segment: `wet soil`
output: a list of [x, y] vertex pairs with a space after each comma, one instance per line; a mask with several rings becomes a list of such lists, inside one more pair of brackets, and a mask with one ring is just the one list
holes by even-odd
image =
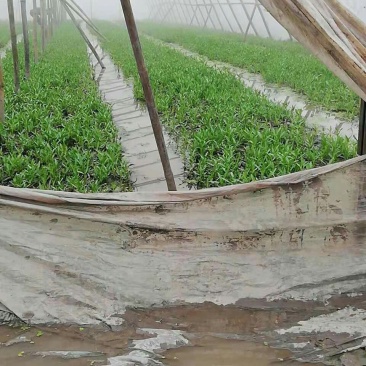
[[[13, 366], [56, 366], [60, 365], [75, 366], [89, 366], [94, 363], [96, 365], [107, 365], [107, 358], [123, 354], [127, 351], [129, 342], [139, 337], [135, 332], [128, 329], [117, 332], [113, 332], [99, 329], [83, 328], [74, 326], [64, 327], [55, 326], [49, 327], [40, 327], [27, 329], [26, 327], [18, 328], [5, 327], [0, 327], [0, 341], [3, 345], [0, 348], [0, 365]], [[71, 352], [69, 351], [96, 353], [85, 357], [74, 359], [65, 359], [61, 357], [43, 357], [35, 353], [50, 352]], [[25, 337], [28, 341], [7, 346], [5, 344], [16, 339], [19, 337]]]
[[[249, 365], [253, 366], [286, 365], [308, 365], [291, 360], [292, 354], [288, 349], [275, 349], [272, 336], [274, 330], [293, 326], [299, 321], [323, 314], [334, 312], [337, 308], [353, 304], [361, 308], [366, 306], [364, 297], [353, 298], [341, 296], [330, 300], [327, 305], [321, 303], [290, 301], [268, 302], [261, 300], [243, 300], [240, 306], [220, 306], [209, 303], [197, 305], [170, 306], [162, 308], [148, 309], [130, 309], [122, 316], [124, 322], [122, 327], [113, 331], [105, 325], [95, 328], [71, 326], [17, 327], [0, 327], [0, 365], [13, 366], [75, 366], [108, 365], [108, 358], [129, 354], [133, 341], [155, 337], [141, 331], [141, 329], [155, 329], [180, 330], [190, 345], [163, 352], [159, 350], [164, 366], [230, 366]], [[67, 359], [49, 356], [44, 357], [38, 352], [89, 352], [76, 359]], [[297, 342], [320, 342], [317, 334], [296, 338]], [[5, 345], [17, 339], [24, 336], [23, 342]]]
[[311, 365], [294, 361], [282, 361], [291, 356], [290, 351], [282, 350], [276, 350], [262, 344], [243, 341], [222, 339], [214, 337], [203, 337], [191, 341], [194, 345], [169, 351], [165, 354], [165, 364], [169, 366], [252, 366], [266, 366], [279, 364], [288, 366], [291, 365]]

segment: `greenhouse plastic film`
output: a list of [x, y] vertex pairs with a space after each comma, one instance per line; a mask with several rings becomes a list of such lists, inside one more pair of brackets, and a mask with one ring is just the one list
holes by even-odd
[[81, 194], [0, 187], [0, 263], [1, 303], [23, 320], [31, 323], [70, 322], [93, 324], [103, 321], [109, 324], [119, 324], [127, 307], [148, 307], [174, 303], [202, 303], [208, 300], [218, 304], [234, 304], [246, 298], [272, 299], [289, 297], [307, 300], [323, 300], [335, 293], [353, 291], [362, 288], [366, 274], [365, 251], [365, 158], [361, 157], [342, 163], [260, 182], [192, 192], [106, 194]]
[[287, 29], [296, 39], [310, 50], [333, 72], [357, 94], [366, 101], [366, 25], [336, 0], [259, 0], [261, 3], [277, 21]]

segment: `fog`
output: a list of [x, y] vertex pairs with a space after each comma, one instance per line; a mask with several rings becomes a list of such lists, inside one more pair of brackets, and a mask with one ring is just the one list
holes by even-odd
[[[198, 0], [182, 2], [181, 0], [131, 0], [136, 18], [140, 20], [151, 18], [155, 21], [165, 23], [187, 25], [191, 24], [197, 26], [228, 31], [245, 33], [248, 29], [249, 34], [257, 34], [263, 37], [271, 36], [277, 39], [288, 39], [290, 34], [279, 24], [273, 18], [265, 9], [261, 8], [261, 12], [255, 11], [253, 18], [254, 27], [248, 27], [248, 19], [252, 16], [254, 5], [246, 5], [245, 10], [239, 0], [229, 0], [231, 6], [227, 5], [228, 0], [215, 0], [216, 5], [212, 7], [208, 5], [212, 0]], [[123, 21], [123, 16], [119, 0], [76, 0], [77, 2], [89, 16], [95, 19], [99, 19], [117, 21]], [[365, 1], [357, 0], [341, 0], [340, 2], [356, 14], [362, 20], [366, 23], [366, 8]], [[7, 19], [7, 0], [0, 0], [0, 19]], [[20, 0], [14, 0], [17, 21], [20, 20]], [[27, 0], [28, 11], [32, 6], [33, 0]], [[256, 0], [247, 0], [246, 4], [250, 2], [254, 3]], [[192, 4], [199, 4], [198, 7]]]
[[[121, 7], [120, 0], [75, 0], [83, 9], [88, 15], [93, 17], [93, 18], [105, 20], [117, 20], [122, 19], [122, 11]], [[136, 18], [141, 20], [148, 17], [149, 13], [148, 8], [149, 7], [145, 5], [150, 1], [140, 0], [132, 0], [131, 3], [132, 3]], [[9, 19], [8, 18], [7, 0], [0, 0], [0, 19], [3, 20]], [[20, 20], [20, 0], [13, 0], [14, 2], [15, 11], [17, 20]], [[27, 0], [27, 7], [29, 11], [33, 6], [33, 0]], [[41, 1], [37, 0], [38, 5]]]

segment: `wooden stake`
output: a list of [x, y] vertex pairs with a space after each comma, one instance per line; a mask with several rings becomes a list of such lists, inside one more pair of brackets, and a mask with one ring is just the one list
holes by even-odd
[[177, 191], [176, 186], [167, 151], [162, 128], [157, 110], [148, 74], [145, 63], [133, 12], [131, 5], [130, 0], [121, 0], [121, 4], [130, 38], [133, 50], [145, 97], [146, 103], [150, 117], [153, 131], [162, 164], [167, 185], [169, 191]]
[[362, 100], [361, 101], [360, 111], [359, 122], [359, 127], [358, 146], [358, 155], [366, 155], [366, 102]]
[[99, 56], [91, 42], [89, 40], [85, 33], [81, 27], [79, 23], [76, 19], [70, 8], [68, 6], [64, 0], [60, 0], [62, 1], [62, 4], [66, 11], [69, 16], [77, 28], [87, 44], [90, 49], [91, 50], [98, 61], [98, 62], [103, 69], [105, 69], [105, 66], [103, 62]]
[[38, 51], [38, 37], [37, 30], [38, 26], [36, 13], [37, 9], [37, 0], [33, 0], [33, 13], [34, 11], [33, 20], [33, 38], [34, 56], [34, 61], [37, 62], [38, 62], [38, 56], [39, 58]]
[[[105, 40], [107, 39], [100, 33], [98, 29], [88, 17], [86, 17], [74, 7], [66, 0], [62, 0], [68, 7], [70, 9], [77, 15], [88, 25], [101, 37]], [[72, 0], [72, 3], [74, 3]]]
[[14, 76], [14, 80], [15, 92], [18, 93], [20, 89], [20, 79], [19, 58], [17, 46], [17, 37], [15, 25], [14, 7], [13, 0], [7, 0], [8, 6], [9, 20], [10, 32], [11, 36], [12, 54], [13, 58]]
[[48, 41], [52, 38], [53, 34], [53, 21], [51, 5], [51, 0], [47, 0], [47, 15], [48, 29], [47, 35]]
[[[98, 28], [96, 27], [91, 19], [84, 11], [74, 0], [70, 0], [71, 2], [79, 11], [84, 17], [85, 19], [83, 20], [87, 23], [89, 22], [90, 25], [97, 31], [98, 31]], [[83, 18], [80, 14], [78, 15], [82, 18]], [[70, 3], [69, 6], [70, 8]], [[75, 9], [74, 11], [76, 12]]]
[[25, 55], [25, 76], [27, 80], [30, 76], [30, 48], [29, 39], [28, 26], [27, 13], [26, 4], [26, 0], [21, 0], [21, 7], [22, 21], [23, 35], [23, 39]]
[[3, 123], [5, 120], [5, 95], [4, 88], [5, 90], [3, 71], [1, 57], [0, 59], [0, 123]]
[[57, 0], [51, 0], [52, 2], [53, 17], [54, 29], [58, 26], [59, 22], [58, 24], [57, 11]]
[[47, 0], [40, 0], [41, 8], [41, 26], [42, 44], [42, 50], [43, 54], [45, 52], [46, 42], [46, 14], [45, 1]]

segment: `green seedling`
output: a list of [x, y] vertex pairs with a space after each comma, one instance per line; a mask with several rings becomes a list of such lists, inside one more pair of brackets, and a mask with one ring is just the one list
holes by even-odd
[[[187, 57], [176, 51], [155, 43], [145, 37], [141, 37], [142, 44], [159, 113], [165, 126], [177, 143], [184, 160], [186, 180], [189, 184], [198, 188], [216, 187], [265, 179], [316, 167], [351, 158], [356, 155], [355, 143], [341, 137], [332, 137], [314, 129], [307, 128], [304, 120], [297, 111], [289, 110], [284, 106], [272, 103], [264, 96], [246, 87], [227, 71], [219, 71], [209, 68], [201, 62]], [[123, 71], [125, 77], [134, 79], [134, 92], [136, 100], [145, 101], [127, 32], [116, 25], [101, 21], [98, 26], [110, 41], [103, 43], [104, 48], [110, 53], [114, 61]], [[101, 167], [97, 178], [103, 179], [104, 173]], [[102, 162], [110, 155], [106, 152], [106, 157], [99, 155]]]
[[260, 73], [266, 82], [290, 87], [307, 98], [310, 104], [322, 107], [329, 111], [336, 112], [347, 118], [353, 118], [358, 115], [359, 99], [350, 89], [299, 43], [290, 41], [279, 41], [252, 36], [244, 41], [242, 35], [225, 32], [221, 32], [210, 30], [204, 30], [194, 27], [185, 28], [174, 26], [159, 25], [155, 23], [141, 22], [138, 28], [143, 32], [166, 42], [175, 43], [210, 59], [228, 63], [237, 67], [243, 68], [253, 73]]
[[[91, 69], [83, 40], [71, 24], [63, 24], [55, 33], [39, 63], [32, 65], [31, 79], [22, 81], [21, 90], [18, 94], [13, 94], [13, 69], [11, 55], [9, 51], [3, 61], [5, 73], [6, 97], [6, 121], [0, 125], [0, 184], [16, 187], [85, 192], [111, 192], [116, 190], [124, 192], [132, 190], [129, 167], [123, 157], [122, 150], [112, 118], [110, 106], [104, 104], [95, 83], [90, 76]], [[21, 68], [23, 70], [23, 46], [19, 45]]]

